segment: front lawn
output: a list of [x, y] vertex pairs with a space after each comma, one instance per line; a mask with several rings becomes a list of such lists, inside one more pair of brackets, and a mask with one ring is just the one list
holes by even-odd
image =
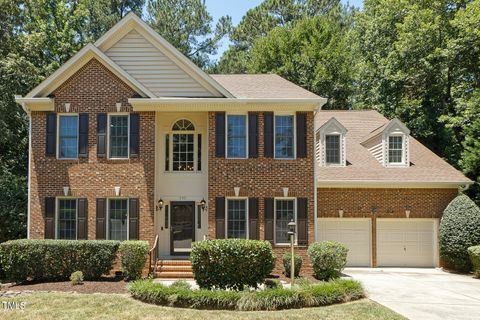
[[237, 311], [210, 311], [183, 309], [164, 307], [147, 304], [131, 299], [127, 295], [111, 294], [40, 293], [36, 293], [31, 295], [14, 298], [0, 298], [1, 302], [15, 301], [19, 302], [26, 301], [26, 306], [24, 310], [6, 310], [0, 304], [0, 319], [44, 319], [48, 320], [55, 319], [66, 319], [70, 320], [81, 319], [104, 319], [108, 320], [127, 319], [209, 319], [260, 319], [264, 320], [285, 318], [292, 319], [316, 319], [345, 320], [378, 319], [387, 320], [406, 319], [386, 308], [367, 299], [354, 302], [323, 307], [274, 311], [241, 312]]

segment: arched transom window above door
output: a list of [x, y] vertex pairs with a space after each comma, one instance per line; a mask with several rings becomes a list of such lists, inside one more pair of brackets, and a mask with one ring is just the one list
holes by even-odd
[[194, 124], [190, 121], [186, 119], [179, 119], [171, 126], [171, 132], [166, 134], [165, 139], [165, 171], [171, 171], [178, 172], [187, 171], [189, 172], [202, 170], [201, 161], [201, 147], [202, 139], [201, 134], [196, 133]]

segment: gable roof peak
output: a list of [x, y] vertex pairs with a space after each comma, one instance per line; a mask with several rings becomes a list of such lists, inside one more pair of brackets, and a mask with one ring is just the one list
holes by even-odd
[[348, 131], [344, 125], [334, 117], [332, 117], [317, 129], [320, 131], [322, 131], [327, 128], [331, 126], [335, 126], [339, 129], [344, 133], [345, 133]]

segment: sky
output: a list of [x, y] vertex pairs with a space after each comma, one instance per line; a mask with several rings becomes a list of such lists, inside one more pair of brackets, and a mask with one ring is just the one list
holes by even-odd
[[[206, 5], [208, 10], [213, 17], [215, 22], [221, 17], [225, 15], [229, 15], [232, 17], [232, 21], [233, 25], [237, 25], [246, 12], [250, 9], [255, 7], [260, 4], [264, 0], [206, 0]], [[211, 58], [218, 59], [227, 48], [229, 43], [228, 39], [224, 39], [216, 55]], [[357, 7], [362, 7], [363, 0], [341, 0], [344, 4], [348, 3]]]

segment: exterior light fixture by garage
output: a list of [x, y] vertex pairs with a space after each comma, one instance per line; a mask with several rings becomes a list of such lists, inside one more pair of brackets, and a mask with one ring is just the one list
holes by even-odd
[[202, 201], [201, 199], [200, 204], [202, 211], [205, 211], [207, 207], [206, 204], [206, 202], [204, 198], [202, 198]]
[[291, 286], [292, 288], [294, 284], [295, 272], [295, 265], [294, 246], [295, 237], [296, 223], [292, 220], [288, 223], [288, 227], [289, 229], [288, 234], [290, 238], [291, 254]]
[[164, 201], [161, 199], [159, 199], [156, 205], [156, 211], [161, 211], [163, 209], [164, 205]]

